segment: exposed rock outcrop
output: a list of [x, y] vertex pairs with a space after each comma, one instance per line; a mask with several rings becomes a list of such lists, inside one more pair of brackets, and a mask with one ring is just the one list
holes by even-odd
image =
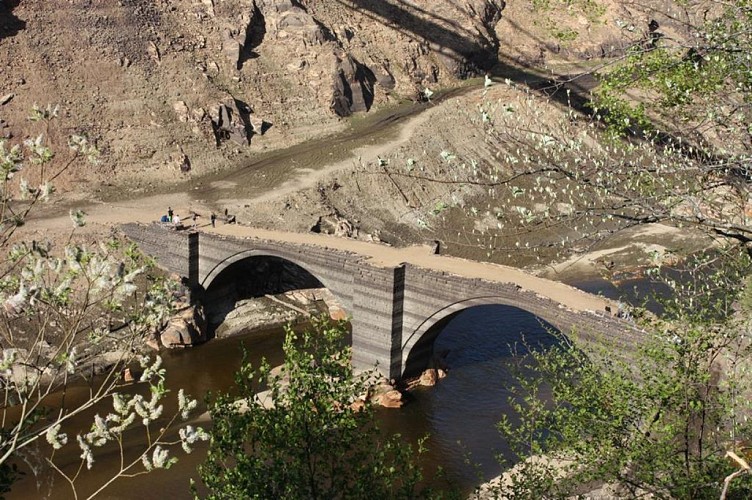
[[417, 382], [417, 385], [428, 387], [434, 386], [440, 380], [447, 376], [446, 371], [440, 368], [428, 368], [421, 374]]
[[267, 28], [276, 39], [296, 38], [308, 45], [318, 45], [324, 43], [327, 37], [321, 25], [297, 2], [289, 0], [257, 0], [256, 4], [266, 20]]
[[231, 98], [218, 105], [213, 111], [211, 115], [211, 121], [217, 145], [221, 145], [225, 140], [231, 140], [237, 144], [246, 146], [250, 144], [251, 136], [253, 132], [249, 121], [250, 110], [245, 104], [241, 103], [235, 99]]
[[206, 340], [207, 322], [202, 305], [199, 304], [193, 307], [187, 307], [171, 320], [161, 334], [160, 339], [163, 346], [168, 348], [183, 347], [189, 347], [205, 341]]
[[311, 229], [312, 232], [317, 233], [334, 235], [340, 237], [357, 238], [358, 234], [358, 228], [351, 222], [335, 214], [328, 217], [321, 216], [316, 223]]
[[[553, 40], [528, 3], [493, 0], [376, 1], [354, 0], [172, 0], [168, 2], [103, 0], [96, 2], [70, 2], [64, 10], [48, 2], [21, 2], [6, 13], [10, 20], [0, 38], [0, 66], [8, 69], [0, 74], [2, 117], [14, 125], [14, 137], [31, 137], [39, 133], [25, 117], [41, 96], [54, 96], [53, 103], [61, 103], [60, 129], [86, 134], [106, 153], [98, 165], [65, 171], [55, 180], [58, 193], [124, 180], [144, 189], [173, 175], [163, 145], [181, 144], [191, 158], [195, 172], [203, 174], [235, 167], [239, 148], [274, 122], [275, 128], [265, 135], [264, 147], [275, 148], [336, 132], [345, 126], [339, 118], [419, 95], [428, 87], [451, 86], [460, 78], [477, 74], [497, 64], [499, 55], [528, 63], [554, 56], [594, 57], [601, 54], [620, 34], [613, 21], [646, 18], [641, 11], [626, 12], [619, 2], [606, 4], [607, 13], [597, 22], [587, 17], [555, 20], [586, 34], [570, 44]], [[245, 111], [226, 99], [230, 95], [254, 109], [249, 123], [242, 118]], [[671, 20], [659, 19], [662, 30], [672, 37]], [[219, 151], [205, 147], [213, 142], [220, 145]], [[213, 114], [213, 128], [203, 116]], [[218, 102], [226, 106], [214, 112]], [[0, 130], [4, 138], [11, 132]]]
[[331, 109], [339, 116], [348, 116], [356, 112], [364, 112], [369, 110], [374, 100], [373, 89], [376, 79], [372, 71], [347, 54], [341, 54], [336, 57], [336, 64], [333, 81]]

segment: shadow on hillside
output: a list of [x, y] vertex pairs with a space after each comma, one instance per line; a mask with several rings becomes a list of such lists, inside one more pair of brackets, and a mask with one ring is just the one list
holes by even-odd
[[26, 27], [26, 22], [18, 18], [11, 12], [20, 4], [20, 0], [0, 0], [0, 40], [5, 38], [14, 36]]
[[266, 34], [266, 24], [264, 16], [260, 9], [254, 5], [254, 9], [250, 23], [246, 30], [246, 38], [243, 43], [238, 64], [238, 69], [242, 69], [245, 62], [259, 57], [259, 55], [255, 50], [263, 41]]
[[[461, 26], [454, 20], [448, 19], [407, 3], [403, 0], [394, 0], [394, 3], [365, 0], [337, 0], [342, 6], [358, 11], [362, 14], [395, 30], [419, 42], [427, 42], [433, 50], [456, 62], [459, 67], [469, 65], [466, 76], [473, 74], [486, 74], [498, 78], [507, 78], [515, 83], [526, 86], [576, 110], [581, 113], [589, 115], [591, 111], [587, 105], [591, 88], [597, 83], [592, 75], [568, 77], [543, 76], [538, 73], [528, 70], [523, 66], [509, 64], [498, 60], [498, 41], [493, 33], [488, 33], [488, 44], [478, 43], [477, 38], [480, 32]], [[546, 42], [528, 32], [523, 32], [540, 45], [545, 46]], [[515, 26], [518, 30], [523, 31], [520, 26]], [[451, 30], [445, 26], [453, 26]]]
[[[368, 0], [336, 0], [343, 6], [357, 11], [370, 18], [402, 33], [418, 41], [426, 41], [434, 51], [460, 64], [470, 63], [471, 67], [467, 68], [468, 72], [488, 71], [496, 62], [496, 48], [490, 40], [488, 44], [482, 44], [474, 39], [479, 33], [468, 29], [460, 25], [453, 20], [445, 18], [399, 0], [394, 4], [383, 1], [375, 2]], [[444, 25], [450, 25], [453, 29], [447, 29]]]

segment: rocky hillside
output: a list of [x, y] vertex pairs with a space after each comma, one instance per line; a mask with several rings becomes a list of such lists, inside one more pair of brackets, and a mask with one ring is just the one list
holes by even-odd
[[[263, 150], [277, 148], [335, 132], [347, 124], [341, 118], [405, 99], [419, 99], [426, 88], [435, 89], [498, 68], [499, 58], [538, 64], [564, 57], [590, 57], [610, 48], [613, 26], [608, 19], [624, 12], [609, 5], [606, 16], [571, 16], [567, 21], [588, 34], [575, 42], [560, 34], [551, 38], [552, 26], [531, 15], [532, 4], [524, 2], [506, 4], [501, 0], [392, 0], [375, 2], [363, 0], [77, 0], [1, 0], [0, 11], [0, 134], [19, 140], [45, 130], [58, 145], [73, 131], [87, 135], [102, 150], [102, 162], [94, 171], [81, 164], [58, 180], [58, 189], [95, 190], [100, 183], [134, 181], [136, 187], [227, 168]], [[60, 105], [60, 118], [46, 128], [26, 120], [33, 106]]]
[[[499, 203], [482, 188], [440, 181], [455, 168], [494, 168], [506, 145], [489, 142], [479, 110], [511, 105], [553, 127], [565, 117], [566, 109], [544, 99], [552, 83], [606, 56], [619, 54], [626, 43], [648, 39], [651, 21], [656, 19], [664, 36], [681, 36], [681, 13], [666, 11], [662, 0], [645, 7], [614, 0], [571, 2], [566, 10], [551, 2], [506, 2], [499, 0], [161, 0], [0, 0], [0, 134], [14, 144], [44, 132], [53, 144], [60, 166], [67, 163], [65, 142], [72, 132], [88, 136], [102, 152], [99, 165], [76, 162], [56, 180], [56, 188], [70, 198], [96, 199], [99, 193], [137, 195], [143, 190], [241, 166], [266, 152], [342, 131], [366, 114], [409, 100], [421, 100], [441, 88], [453, 87], [468, 77], [488, 75], [511, 84], [471, 93], [435, 105], [411, 128], [412, 139], [378, 158], [325, 178], [313, 178], [295, 193], [276, 189], [291, 171], [300, 176], [332, 162], [326, 143], [302, 162], [266, 161], [265, 170], [211, 185], [215, 192], [195, 191], [217, 211], [229, 209], [244, 223], [300, 231], [314, 230], [399, 244], [431, 240], [442, 240], [442, 251], [484, 260], [524, 264], [530, 259], [513, 261], [516, 233], [505, 234], [497, 222], [477, 215], [497, 211]], [[35, 107], [44, 109], [58, 107], [57, 120], [28, 120]], [[280, 171], [279, 180], [259, 185]]]
[[[122, 0], [49, 2], [4, 0], [0, 5], [0, 75], [2, 134], [19, 139], [38, 133], [39, 126], [26, 120], [33, 106], [60, 105], [60, 119], [49, 129], [53, 141], [61, 142], [72, 131], [87, 134], [102, 149], [104, 162], [96, 172], [72, 171], [65, 180], [78, 182], [77, 190], [101, 181], [136, 176], [144, 183], [181, 175], [181, 170], [201, 172], [228, 167], [247, 154], [331, 133], [342, 127], [341, 117], [417, 94], [424, 86], [446, 84], [484, 69], [493, 62], [497, 47], [494, 32], [502, 6], [484, 0], [454, 10], [453, 15], [465, 25], [478, 27], [460, 36], [444, 30], [452, 49], [442, 52], [429, 40], [388, 25], [369, 9], [338, 2], [294, 2], [290, 0]], [[398, 23], [399, 9], [382, 12]]]

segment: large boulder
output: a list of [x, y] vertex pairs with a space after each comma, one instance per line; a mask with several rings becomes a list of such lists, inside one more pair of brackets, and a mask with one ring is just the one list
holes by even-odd
[[180, 100], [173, 103], [173, 108], [180, 122], [188, 122], [190, 118], [190, 111], [185, 101]]
[[438, 379], [438, 374], [436, 368], [429, 368], [422, 373], [419, 379], [419, 385], [424, 386], [431, 387], [435, 385]]
[[233, 98], [230, 98], [221, 103], [215, 108], [211, 114], [211, 121], [216, 141], [218, 146], [227, 140], [231, 140], [237, 144], [246, 146], [250, 144], [252, 132], [249, 119], [250, 111], [245, 105]]
[[222, 49], [225, 56], [236, 66], [240, 64], [243, 45], [235, 37], [230, 29], [225, 29], [222, 33]]
[[331, 109], [339, 116], [348, 116], [356, 112], [368, 111], [374, 99], [373, 88], [376, 78], [373, 72], [346, 53], [336, 54], [336, 61], [332, 86], [332, 100]]
[[290, 38], [297, 39], [309, 45], [320, 45], [326, 41], [326, 35], [320, 24], [305, 10], [295, 2], [288, 0], [257, 0], [257, 5], [265, 20], [267, 29], [278, 39], [286, 39]]
[[333, 214], [328, 216], [320, 216], [315, 225], [311, 227], [311, 232], [323, 234], [328, 234], [346, 238], [358, 238], [359, 231], [356, 225], [344, 218], [336, 214]]
[[199, 303], [195, 306], [186, 308], [171, 320], [161, 334], [160, 339], [163, 346], [168, 348], [185, 347], [193, 346], [206, 340], [207, 322], [203, 307]]
[[373, 388], [373, 392], [371, 397], [371, 401], [376, 404], [386, 408], [401, 408], [404, 404], [402, 393], [389, 383], [383, 380]]
[[377, 400], [380, 405], [385, 408], [401, 408], [404, 403], [402, 399], [402, 393], [395, 389], [393, 389], [379, 396], [378, 400]]

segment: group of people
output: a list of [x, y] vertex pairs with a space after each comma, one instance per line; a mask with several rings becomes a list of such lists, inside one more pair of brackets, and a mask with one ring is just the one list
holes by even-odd
[[[179, 215], [175, 214], [171, 206], [167, 208], [167, 215], [162, 216], [160, 221], [164, 223], [172, 223], [177, 228], [182, 228], [182, 221]], [[191, 210], [190, 214], [190, 218], [192, 221], [192, 227], [196, 229], [198, 219], [201, 215]], [[216, 227], [217, 216], [213, 211], [210, 216], [210, 222], [212, 227]], [[235, 217], [230, 218], [227, 214], [227, 209], [225, 209], [226, 221], [228, 223], [235, 223]]]

